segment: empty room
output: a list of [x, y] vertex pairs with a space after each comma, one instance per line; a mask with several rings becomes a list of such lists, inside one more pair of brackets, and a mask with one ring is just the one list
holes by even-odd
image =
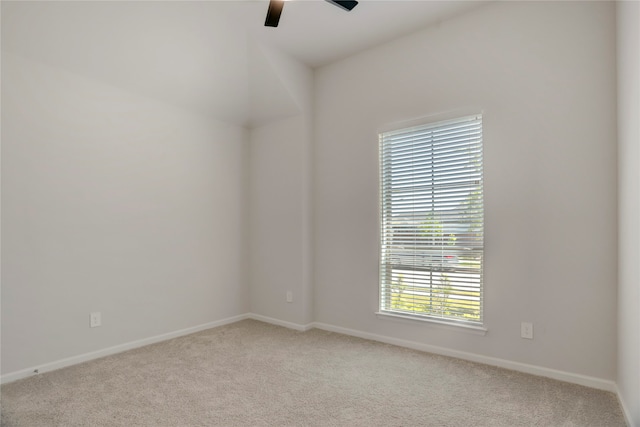
[[420, 1], [385, 0], [125, 1], [1, 1], [1, 193], [0, 394], [2, 426], [640, 426], [640, 1]]

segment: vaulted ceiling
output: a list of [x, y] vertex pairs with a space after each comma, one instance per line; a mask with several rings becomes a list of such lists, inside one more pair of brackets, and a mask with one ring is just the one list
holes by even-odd
[[259, 46], [276, 49], [311, 67], [322, 66], [365, 49], [438, 22], [477, 6], [484, 2], [364, 0], [352, 11], [348, 13], [321, 0], [299, 0], [286, 2], [278, 28], [263, 27], [269, 0], [237, 1], [183, 1], [161, 2], [150, 1], [62, 2], [2, 1], [2, 49], [146, 96], [177, 105], [220, 120], [247, 126], [254, 126], [296, 113], [297, 107], [287, 90], [285, 84]]

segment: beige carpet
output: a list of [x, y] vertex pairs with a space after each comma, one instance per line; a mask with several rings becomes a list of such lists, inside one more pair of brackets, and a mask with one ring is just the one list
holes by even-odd
[[252, 320], [247, 320], [29, 378], [1, 386], [2, 426], [396, 426], [625, 426], [624, 419], [615, 394], [534, 376], [318, 330], [298, 332]]

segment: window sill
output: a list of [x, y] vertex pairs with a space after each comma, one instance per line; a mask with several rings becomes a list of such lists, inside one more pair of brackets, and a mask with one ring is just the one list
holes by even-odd
[[375, 313], [377, 317], [389, 320], [396, 320], [406, 322], [424, 322], [436, 326], [463, 332], [467, 332], [478, 335], [486, 335], [489, 330], [481, 326], [471, 325], [427, 318], [422, 318], [387, 312], [379, 312], [381, 311]]

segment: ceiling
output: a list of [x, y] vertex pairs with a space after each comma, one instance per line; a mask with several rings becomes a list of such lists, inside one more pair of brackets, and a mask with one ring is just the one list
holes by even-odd
[[[361, 0], [359, 5], [349, 13], [320, 0], [292, 0], [285, 3], [279, 27], [263, 27], [269, 0], [236, 1], [106, 1], [56, 2], [2, 1], [2, 52], [7, 51], [149, 97], [177, 105], [220, 120], [247, 126], [254, 126], [295, 112], [296, 107], [275, 72], [264, 59], [254, 57], [256, 51], [247, 47], [256, 42], [278, 49], [311, 67], [320, 67], [363, 50], [444, 20], [485, 3], [480, 1]], [[272, 95], [268, 108], [251, 107], [252, 93], [255, 88]]]
[[348, 13], [322, 0], [286, 0], [278, 28], [263, 27], [268, 1], [247, 1], [221, 2], [228, 10], [229, 15], [242, 22], [251, 36], [269, 43], [312, 67], [322, 66], [351, 55], [362, 50], [410, 33], [450, 18], [487, 2], [485, 1], [384, 0], [360, 0], [359, 5]]

